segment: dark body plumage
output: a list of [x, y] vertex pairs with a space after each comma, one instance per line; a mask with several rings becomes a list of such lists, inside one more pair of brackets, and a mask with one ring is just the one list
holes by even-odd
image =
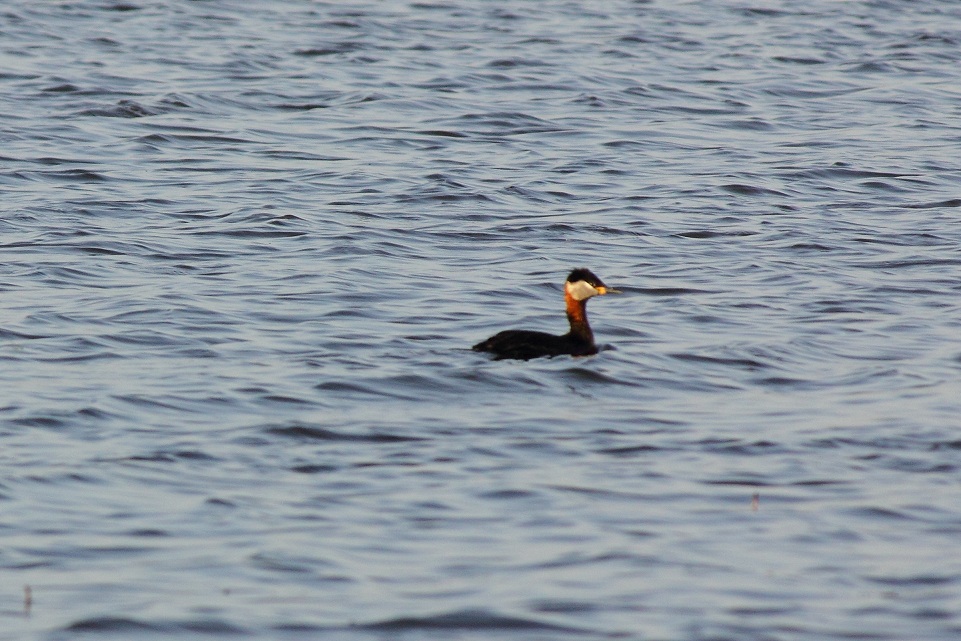
[[564, 355], [584, 356], [598, 353], [592, 337], [587, 339], [569, 334], [561, 335], [553, 335], [543, 332], [524, 330], [505, 330], [473, 346], [473, 350], [493, 353], [496, 359], [519, 359], [526, 360], [534, 358]]
[[587, 269], [576, 269], [569, 275], [565, 284], [565, 298], [570, 331], [563, 335], [554, 335], [543, 332], [526, 330], [509, 330], [503, 331], [473, 346], [472, 350], [492, 353], [496, 359], [528, 359], [563, 355], [582, 356], [594, 354], [598, 351], [586, 314], [586, 302], [590, 297], [614, 291], [607, 288], [600, 279]]

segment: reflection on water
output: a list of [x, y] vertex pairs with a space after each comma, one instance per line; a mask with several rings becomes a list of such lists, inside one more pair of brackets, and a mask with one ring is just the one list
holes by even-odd
[[[235, 4], [219, 0], [201, 3], [9, 4], [1, 16], [0, 131], [5, 214], [0, 221], [0, 354], [1, 568], [0, 639], [67, 639], [79, 632], [122, 638], [217, 636], [372, 638], [384, 635], [716, 639], [953, 639], [959, 630], [954, 549], [959, 527], [959, 209], [955, 131], [958, 9], [943, 3], [672, 4], [668, 3], [542, 3], [508, 8], [464, 3]], [[494, 362], [468, 347], [508, 326], [565, 332], [562, 278], [583, 265], [624, 291], [590, 315], [601, 353], [593, 357]]]

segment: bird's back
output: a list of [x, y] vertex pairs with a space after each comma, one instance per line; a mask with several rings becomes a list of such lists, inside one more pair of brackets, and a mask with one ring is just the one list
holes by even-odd
[[552, 335], [544, 332], [525, 330], [505, 330], [473, 346], [472, 350], [493, 353], [496, 359], [520, 359], [525, 360], [534, 358], [567, 355], [581, 356], [593, 354], [597, 352], [596, 346], [591, 342], [586, 342], [568, 334], [560, 336]]

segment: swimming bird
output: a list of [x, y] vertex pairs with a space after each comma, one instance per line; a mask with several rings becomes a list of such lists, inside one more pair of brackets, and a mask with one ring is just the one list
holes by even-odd
[[607, 287], [599, 278], [588, 269], [580, 268], [572, 270], [565, 283], [565, 297], [567, 317], [570, 325], [570, 331], [563, 335], [554, 335], [543, 332], [527, 330], [509, 330], [503, 331], [473, 346], [472, 350], [493, 353], [495, 360], [506, 359], [519, 359], [526, 360], [542, 357], [550, 357], [562, 355], [583, 356], [596, 354], [598, 350], [586, 314], [586, 301], [594, 296], [621, 292]]

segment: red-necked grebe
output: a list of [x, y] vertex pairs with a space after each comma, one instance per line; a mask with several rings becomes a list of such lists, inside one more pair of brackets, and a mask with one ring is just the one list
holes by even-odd
[[473, 346], [472, 350], [492, 353], [496, 359], [528, 359], [563, 355], [582, 356], [596, 354], [598, 350], [586, 314], [586, 304], [588, 299], [594, 296], [620, 292], [609, 288], [595, 275], [589, 270], [581, 268], [572, 271], [565, 282], [565, 296], [567, 316], [570, 324], [570, 331], [566, 334], [557, 336], [542, 332], [525, 330], [509, 330], [503, 331]]

